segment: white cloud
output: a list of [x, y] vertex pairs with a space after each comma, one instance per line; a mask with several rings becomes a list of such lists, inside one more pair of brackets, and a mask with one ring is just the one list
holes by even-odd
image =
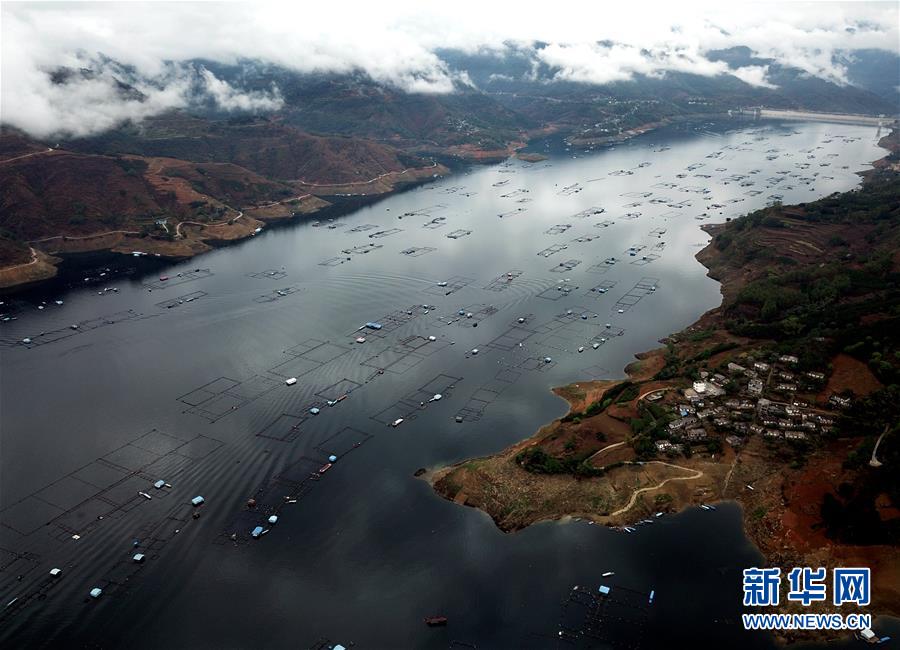
[[[755, 86], [770, 87], [765, 66], [746, 66], [734, 71], [708, 57], [709, 51], [745, 44], [755, 54], [837, 83], [848, 83], [843, 53], [866, 47], [898, 51], [898, 7], [895, 2], [763, 3], [587, 3], [574, 1], [501, 3], [467, 0], [410, 7], [408, 3], [388, 0], [381, 2], [302, 3], [2, 3], [1, 119], [36, 134], [98, 132], [127, 120], [139, 120], [162, 111], [211, 100], [223, 110], [274, 110], [282, 100], [277, 90], [249, 93], [186, 63], [200, 58], [227, 64], [249, 59], [278, 65], [300, 72], [363, 72], [374, 80], [409, 92], [446, 93], [470, 82], [465, 75], [452, 70], [434, 53], [439, 48], [497, 52], [501, 57], [511, 42], [527, 52], [535, 40], [549, 44], [533, 52], [532, 71], [542, 64], [550, 66], [557, 79], [596, 84], [676, 71], [707, 75], [731, 74]], [[93, 68], [96, 77], [60, 85], [51, 84], [47, 72], [61, 66]], [[146, 97], [140, 102], [117, 89], [114, 80], [124, 75]], [[110, 60], [122, 63], [123, 69], [102, 62]]]

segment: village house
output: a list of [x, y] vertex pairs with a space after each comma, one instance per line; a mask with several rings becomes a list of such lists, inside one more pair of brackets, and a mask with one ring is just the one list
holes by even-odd
[[751, 379], [748, 384], [747, 390], [750, 394], [757, 395], [761, 395], [763, 390], [763, 382], [758, 379]]
[[791, 355], [783, 355], [778, 358], [779, 362], [786, 364], [795, 365], [799, 363], [798, 357]]

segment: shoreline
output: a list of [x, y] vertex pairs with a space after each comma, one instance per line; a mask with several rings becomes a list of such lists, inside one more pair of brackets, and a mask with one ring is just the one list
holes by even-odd
[[[790, 469], [774, 464], [761, 436], [754, 436], [740, 449], [720, 445], [720, 458], [677, 457], [670, 465], [695, 474], [655, 472], [639, 475], [635, 468], [647, 468], [648, 461], [637, 462], [629, 443], [635, 436], [626, 422], [638, 416], [638, 403], [649, 394], [690, 387], [690, 381], [681, 375], [666, 379], [651, 379], [672, 348], [695, 351], [725, 344], [739, 350], [762, 341], [737, 337], [726, 330], [721, 312], [748, 279], [728, 266], [715, 244], [715, 235], [727, 228], [727, 223], [702, 225], [711, 241], [694, 256], [720, 286], [720, 305], [700, 315], [692, 325], [660, 341], [668, 346], [636, 354], [637, 361], [625, 367], [625, 377], [597, 382], [580, 382], [551, 389], [569, 404], [567, 415], [541, 426], [534, 434], [496, 453], [432, 469], [421, 475], [442, 498], [484, 511], [502, 532], [514, 532], [547, 520], [584, 519], [618, 529], [659, 512], [676, 513], [701, 504], [733, 501], [741, 506], [743, 533], [772, 566], [876, 566], [873, 604], [883, 616], [900, 614], [900, 554], [894, 545], [855, 545], [826, 538], [823, 530], [806, 531], [799, 521], [805, 514], [804, 489], [819, 478], [819, 491], [832, 486], [819, 475], [847, 476], [839, 461], [860, 441], [836, 438], [811, 454], [807, 466]], [[897, 129], [878, 141], [889, 153], [872, 163], [872, 169], [860, 172], [864, 188], [870, 177], [884, 168], [897, 169], [888, 159], [897, 147]], [[638, 394], [633, 400], [612, 402], [595, 414], [585, 406], [609, 402], [604, 397], [624, 385], [638, 386]], [[570, 471], [551, 467], [550, 462], [565, 460], [567, 454], [584, 458]], [[713, 336], [696, 347], [690, 336], [711, 331]], [[585, 439], [583, 429], [604, 434], [603, 443]], [[801, 634], [778, 637], [779, 641], [810, 640]], [[717, 356], [727, 361], [732, 354], [724, 351]], [[602, 456], [603, 464], [597, 469], [595, 457]], [[657, 496], [648, 504], [645, 494]], [[568, 437], [565, 449], [559, 442]]]
[[[293, 212], [289, 209], [287, 214], [250, 214], [273, 207], [272, 205], [248, 207], [239, 212], [239, 217], [226, 222], [196, 225], [191, 222], [180, 222], [179, 228], [191, 234], [171, 241], [160, 239], [134, 237], [135, 233], [116, 231], [78, 237], [56, 236], [43, 241], [57, 240], [68, 245], [68, 250], [41, 250], [34, 241], [32, 249], [38, 260], [0, 268], [0, 295], [13, 298], [59, 284], [65, 285], [75, 279], [81, 270], [77, 260], [89, 258], [99, 266], [124, 267], [134, 259], [140, 260], [139, 266], [153, 270], [165, 265], [197, 258], [205, 253], [252, 240], [257, 228], [265, 230], [289, 227], [304, 220], [333, 219], [400, 193], [414, 189], [435, 180], [435, 172], [440, 179], [454, 172], [443, 164], [436, 163], [432, 166], [415, 171], [428, 171], [428, 176], [411, 175], [412, 179], [375, 193], [309, 195], [316, 204], [309, 210]], [[132, 252], [141, 249], [142, 256], [133, 259]], [[20, 272], [34, 265], [34, 272]], [[341, 185], [334, 189], [348, 189], [350, 185]]]

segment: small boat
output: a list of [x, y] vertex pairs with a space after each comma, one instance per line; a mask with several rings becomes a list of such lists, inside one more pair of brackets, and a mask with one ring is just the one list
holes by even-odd
[[447, 617], [443, 616], [432, 616], [428, 617], [424, 617], [424, 623], [430, 627], [436, 627], [445, 626], [449, 623]]
[[365, 343], [366, 342], [366, 338], [362, 336], [355, 338], [356, 343], [361, 344]]
[[652, 604], [655, 596], [655, 590], [651, 590], [650, 594], [649, 595], [648, 604]]
[[321, 467], [316, 472], [320, 475], [322, 475], [330, 469], [333, 467], [332, 463], [327, 463]]
[[287, 386], [291, 386], [296, 384], [297, 382], [297, 378], [293, 377], [286, 379], [285, 383]]
[[602, 573], [602, 577], [607, 577], [614, 576], [615, 574], [614, 572], [610, 571]]
[[548, 356], [543, 358], [543, 360], [545, 364], [548, 364], [552, 362], [552, 358]]
[[309, 409], [309, 413], [313, 415], [315, 415], [319, 414], [320, 410], [320, 409], [316, 407], [312, 407]]
[[256, 539], [257, 539], [263, 535], [266, 531], [265, 530], [262, 526], [256, 526], [251, 532], [251, 536]]
[[471, 350], [471, 354], [473, 355], [477, 355], [479, 351], [478, 348], [474, 348]]
[[747, 484], [746, 486], [749, 490], [753, 491], [756, 489], [751, 486], [752, 485]]
[[401, 424], [404, 420], [404, 418], [398, 418], [391, 423], [391, 426], [395, 428]]
[[445, 281], [440, 281], [442, 282], [438, 282], [437, 285], [439, 287], [445, 287], [449, 284]]
[[161, 281], [166, 281], [170, 278], [167, 276], [160, 276], [159, 279]]
[[595, 350], [599, 348], [599, 343], [595, 342], [592, 344], [592, 348]]
[[584, 351], [584, 347], [582, 346], [581, 345], [578, 349], [578, 352], [581, 353]]
[[429, 342], [434, 342], [437, 340], [435, 336], [432, 335], [427, 337]]

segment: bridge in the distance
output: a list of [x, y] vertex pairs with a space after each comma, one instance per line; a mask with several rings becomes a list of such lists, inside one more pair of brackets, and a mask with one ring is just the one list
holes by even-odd
[[769, 118], [787, 120], [816, 121], [883, 127], [891, 125], [897, 118], [893, 116], [881, 115], [876, 116], [868, 115], [818, 112], [812, 111], [769, 109], [761, 107], [743, 108], [730, 113], [734, 115], [745, 115], [760, 118]]

